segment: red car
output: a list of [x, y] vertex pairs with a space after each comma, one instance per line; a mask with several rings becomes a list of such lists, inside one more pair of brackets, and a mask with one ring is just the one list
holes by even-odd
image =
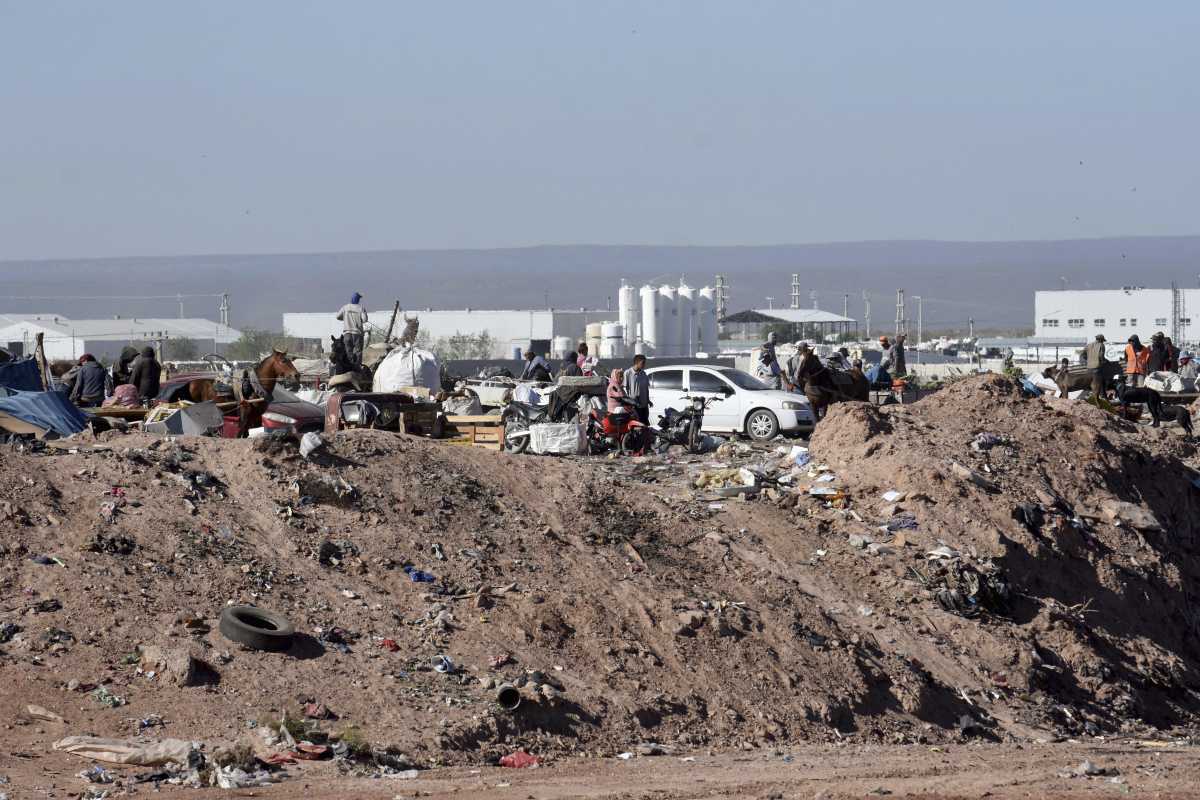
[[[273, 398], [263, 415], [263, 427], [268, 432], [285, 431], [297, 437], [305, 433], [323, 431], [325, 424], [325, 413], [321, 407], [303, 400], [278, 384], [273, 391]], [[193, 380], [221, 380], [209, 372], [179, 374], [161, 383], [157, 402], [176, 402], [187, 397], [186, 387]], [[235, 438], [238, 430], [238, 413], [225, 414], [221, 435], [226, 438]]]

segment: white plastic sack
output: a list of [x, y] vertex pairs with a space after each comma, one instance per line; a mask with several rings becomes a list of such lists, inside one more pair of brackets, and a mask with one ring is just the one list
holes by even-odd
[[1178, 393], [1184, 391], [1184, 384], [1183, 380], [1179, 375], [1169, 372], [1160, 371], [1151, 373], [1145, 379], [1145, 387], [1162, 393]]
[[448, 397], [442, 401], [442, 409], [445, 414], [453, 416], [460, 416], [483, 415], [483, 410], [478, 396], [471, 395], [466, 397], [460, 396], [454, 396]]
[[515, 401], [532, 405], [537, 405], [540, 400], [540, 396], [531, 383], [521, 383], [516, 386], [513, 391], [513, 398]]
[[415, 348], [401, 347], [391, 351], [375, 370], [373, 388], [377, 392], [395, 392], [404, 387], [424, 387], [435, 393], [440, 390], [440, 366], [437, 358], [432, 352]]
[[294, 392], [296, 396], [305, 401], [323, 408], [326, 406], [329, 397], [333, 392], [330, 390], [305, 389]]
[[171, 762], [186, 765], [191, 751], [196, 748], [192, 742], [178, 739], [165, 739], [155, 742], [143, 743], [125, 740], [86, 736], [70, 736], [55, 742], [53, 746], [55, 750], [64, 751], [84, 758], [112, 763], [145, 766], [155, 766]]
[[587, 452], [587, 447], [584, 427], [576, 423], [538, 423], [530, 426], [530, 448], [532, 452], [540, 454], [583, 454]]

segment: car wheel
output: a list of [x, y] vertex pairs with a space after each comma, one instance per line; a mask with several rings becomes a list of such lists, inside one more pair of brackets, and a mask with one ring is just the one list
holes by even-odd
[[752, 439], [758, 441], [767, 441], [772, 439], [779, 433], [779, 423], [774, 413], [766, 409], [759, 409], [754, 411], [748, 416], [745, 426], [746, 434]]

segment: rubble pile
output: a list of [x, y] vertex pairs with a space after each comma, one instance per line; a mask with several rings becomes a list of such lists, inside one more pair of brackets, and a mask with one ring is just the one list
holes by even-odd
[[[561, 756], [772, 748], [799, 741], [930, 742], [1112, 733], [1190, 726], [1198, 707], [1195, 523], [1194, 447], [1165, 433], [1141, 430], [1086, 405], [1021, 397], [1011, 382], [991, 376], [960, 382], [913, 406], [836, 405], [806, 449], [725, 445], [715, 454], [616, 460], [518, 457], [367, 430], [338, 432], [311, 462], [291, 448], [236, 441], [107, 433], [62, 449], [6, 451], [0, 461], [0, 517], [7, 529], [0, 551], [0, 687], [11, 708], [35, 703], [64, 721], [14, 726], [3, 734], [6, 748], [44, 752], [68, 734], [186, 740], [211, 753], [218, 747], [251, 748], [236, 768], [248, 781], [313, 760], [348, 774], [384, 774], [526, 753], [544, 763]], [[286, 618], [295, 629], [285, 653], [258, 649], [225, 638], [222, 609], [254, 605]]]

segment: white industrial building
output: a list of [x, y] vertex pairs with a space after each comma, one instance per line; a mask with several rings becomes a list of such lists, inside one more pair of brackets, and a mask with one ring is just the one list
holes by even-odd
[[[685, 284], [635, 287], [623, 283], [618, 292], [618, 310], [500, 310], [478, 309], [450, 310], [403, 310], [397, 315], [396, 332], [402, 330], [407, 318], [417, 317], [422, 332], [434, 341], [460, 335], [488, 334], [495, 341], [491, 358], [509, 358], [529, 348], [558, 357], [574, 350], [580, 341], [587, 341], [590, 352], [602, 358], [626, 358], [638, 353], [656, 357], [690, 357], [700, 353], [716, 354], [718, 330], [714, 290], [710, 286], [696, 289]], [[287, 336], [321, 343], [322, 349], [328, 349], [331, 337], [341, 336], [342, 326], [333, 311], [315, 312], [291, 312], [283, 314], [283, 330]], [[369, 312], [372, 337], [382, 338], [393, 312], [389, 308]]]
[[1197, 340], [1200, 330], [1191, 329], [1191, 308], [1200, 313], [1200, 289], [1149, 289], [1138, 286], [1110, 290], [1066, 290], [1036, 291], [1035, 296], [1035, 338], [1043, 341], [1082, 342], [1090, 341], [1097, 334], [1103, 334], [1109, 342], [1125, 342], [1133, 333], [1146, 342], [1157, 330], [1175, 338], [1177, 344]]
[[242, 336], [240, 331], [210, 320], [199, 318], [174, 319], [166, 318], [121, 318], [76, 320], [52, 313], [33, 314], [0, 314], [0, 345], [15, 353], [33, 354], [37, 333], [43, 334], [45, 355], [50, 360], [73, 360], [87, 352], [102, 360], [114, 360], [125, 346], [149, 342], [160, 343], [175, 339], [188, 339], [194, 341], [201, 353], [222, 351], [223, 347], [236, 341]]

